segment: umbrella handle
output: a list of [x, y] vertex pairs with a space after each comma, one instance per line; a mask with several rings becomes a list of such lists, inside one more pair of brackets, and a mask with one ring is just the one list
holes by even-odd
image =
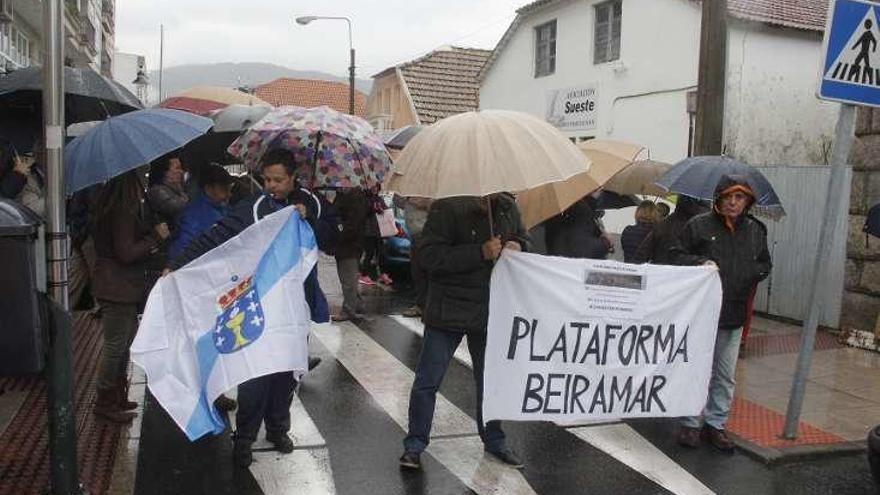
[[486, 197], [487, 205], [488, 218], [489, 222], [490, 234], [490, 238], [494, 238], [495, 235], [494, 232], [493, 214], [492, 210], [491, 199], [490, 197]]

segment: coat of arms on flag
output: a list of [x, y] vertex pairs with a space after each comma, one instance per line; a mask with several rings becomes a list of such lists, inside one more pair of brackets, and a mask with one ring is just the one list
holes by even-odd
[[257, 290], [253, 286], [253, 277], [249, 277], [224, 293], [216, 299], [221, 312], [217, 318], [214, 330], [214, 345], [219, 353], [224, 354], [235, 352], [252, 343], [262, 335], [265, 319]]

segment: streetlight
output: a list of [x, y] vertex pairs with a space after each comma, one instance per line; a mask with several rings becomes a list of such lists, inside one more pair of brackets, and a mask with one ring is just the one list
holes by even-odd
[[349, 82], [349, 114], [355, 115], [354, 104], [355, 72], [355, 51], [352, 46], [352, 37], [351, 22], [349, 18], [345, 17], [321, 16], [309, 16], [300, 16], [295, 19], [296, 23], [302, 25], [307, 25], [313, 21], [325, 19], [330, 20], [345, 20], [348, 24], [348, 30], [350, 53]]

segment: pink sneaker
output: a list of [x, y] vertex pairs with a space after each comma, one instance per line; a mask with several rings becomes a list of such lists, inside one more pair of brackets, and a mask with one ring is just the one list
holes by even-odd
[[393, 284], [393, 281], [390, 276], [386, 273], [382, 273], [378, 278], [378, 282], [389, 286]]
[[360, 275], [358, 280], [360, 284], [370, 286], [375, 285], [375, 282], [369, 277], [365, 275]]

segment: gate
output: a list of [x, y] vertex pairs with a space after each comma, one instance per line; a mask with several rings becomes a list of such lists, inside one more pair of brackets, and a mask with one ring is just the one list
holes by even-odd
[[[759, 217], [768, 227], [768, 244], [773, 262], [773, 268], [770, 276], [758, 286], [754, 308], [758, 311], [802, 321], [808, 316], [809, 286], [818, 245], [820, 229], [825, 212], [825, 201], [832, 168], [828, 166], [763, 166], [758, 168], [770, 181], [782, 202], [788, 215], [777, 221]], [[820, 290], [819, 296], [823, 306], [819, 321], [822, 326], [839, 327], [840, 312], [844, 281], [848, 222], [847, 217], [852, 176], [852, 169], [847, 167], [845, 180], [846, 190], [843, 197], [834, 199], [845, 203], [840, 221], [833, 227], [833, 249], [829, 265], [824, 267], [817, 280]]]

